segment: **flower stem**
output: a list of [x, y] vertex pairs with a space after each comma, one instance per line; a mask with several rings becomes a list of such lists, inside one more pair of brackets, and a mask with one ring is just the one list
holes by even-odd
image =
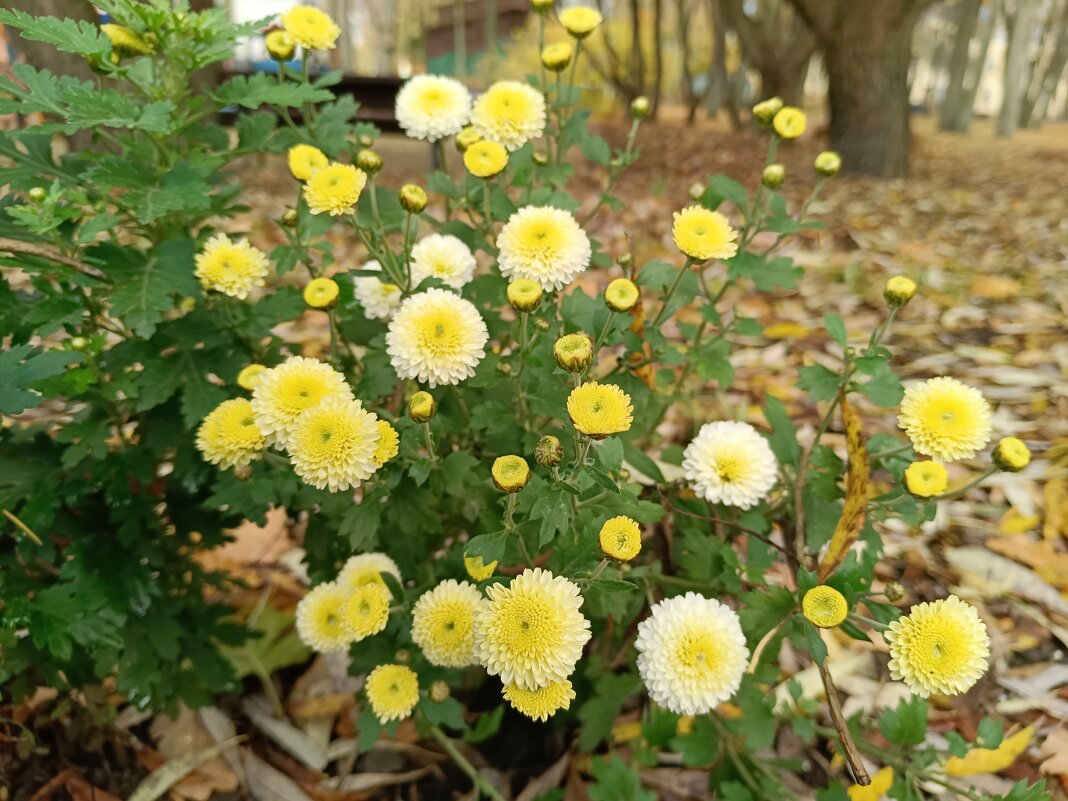
[[691, 258], [687, 257], [682, 267], [678, 272], [674, 281], [671, 285], [663, 300], [662, 305], [657, 315], [654, 319], [650, 327], [655, 329], [659, 325], [664, 318], [671, 301], [681, 282], [683, 277], [693, 263]]
[[951, 491], [933, 497], [928, 500], [933, 501], [941, 501], [954, 499], [962, 495], [982, 482], [999, 469], [995, 466], [991, 466], [978, 476], [963, 486]]
[[505, 801], [504, 797], [496, 790], [486, 777], [482, 775], [460, 751], [455, 744], [438, 726], [430, 725], [430, 732], [450, 757], [465, 774], [472, 780], [476, 793], [480, 797], [485, 796], [495, 801]]
[[422, 427], [424, 432], [425, 442], [429, 457], [432, 462], [436, 461], [437, 458], [433, 443], [433, 439], [430, 428], [429, 422], [423, 422]]
[[869, 785], [871, 781], [849, 730], [831, 674], [826, 664], [817, 664], [826, 694], [832, 721], [845, 754], [845, 758], [856, 784], [863, 786]]

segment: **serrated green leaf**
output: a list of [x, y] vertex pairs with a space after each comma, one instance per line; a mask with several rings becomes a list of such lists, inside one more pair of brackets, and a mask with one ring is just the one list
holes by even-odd
[[109, 276], [115, 280], [115, 290], [111, 297], [111, 311], [140, 336], [147, 338], [152, 336], [164, 312], [173, 308], [173, 293], [195, 294], [198, 290], [194, 274], [194, 243], [188, 239], [177, 239], [164, 242], [146, 256], [130, 250], [111, 247], [96, 252], [113, 254], [113, 258], [107, 261]]
[[250, 109], [256, 109], [264, 105], [295, 107], [308, 103], [326, 102], [333, 99], [333, 94], [328, 90], [294, 82], [280, 83], [274, 75], [263, 73], [256, 73], [250, 76], [239, 75], [222, 84], [214, 93], [215, 100], [223, 106], [236, 105]]
[[42, 351], [24, 343], [0, 352], [0, 413], [11, 414], [18, 414], [29, 408], [35, 408], [42, 399], [40, 394], [29, 389], [36, 382], [63, 373], [68, 365], [81, 359], [81, 354], [62, 351]]

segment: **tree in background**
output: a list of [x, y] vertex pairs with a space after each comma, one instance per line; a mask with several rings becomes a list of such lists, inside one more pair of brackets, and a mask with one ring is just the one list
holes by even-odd
[[787, 104], [798, 105], [802, 102], [803, 89], [809, 63], [816, 48], [815, 37], [803, 18], [784, 0], [760, 0], [752, 5], [752, 13], [746, 13], [745, 0], [720, 0], [727, 22], [737, 33], [748, 61], [759, 71], [761, 79], [761, 93], [763, 97], [780, 96]]
[[1041, 27], [1045, 32], [1040, 50], [1039, 57], [1035, 60], [1026, 95], [1023, 99], [1019, 123], [1023, 127], [1037, 127], [1045, 117], [1047, 108], [1065, 71], [1065, 67], [1068, 62], [1068, 0], [1063, 0], [1058, 4], [1053, 4], [1049, 7], [1046, 19]]
[[824, 55], [829, 84], [830, 146], [841, 154], [844, 170], [882, 177], [901, 177], [907, 173], [910, 139], [909, 122], [908, 73], [911, 57], [912, 32], [920, 13], [933, 0], [791, 0], [812, 31]]

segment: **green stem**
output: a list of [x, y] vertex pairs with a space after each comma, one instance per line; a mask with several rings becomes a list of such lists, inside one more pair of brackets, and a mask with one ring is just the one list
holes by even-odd
[[604, 557], [589, 577], [589, 582], [591, 583], [599, 577], [604, 572], [610, 561], [608, 557]]
[[431, 734], [439, 743], [449, 756], [472, 781], [478, 797], [484, 795], [494, 801], [505, 801], [504, 797], [495, 789], [490, 781], [478, 771], [460, 751], [454, 743], [438, 726], [430, 725]]
[[869, 454], [869, 459], [873, 461], [886, 458], [903, 452], [910, 451], [912, 447], [911, 443], [905, 443], [883, 451]]
[[987, 478], [999, 470], [996, 466], [992, 466], [963, 486], [948, 492], [933, 497], [927, 500], [935, 502], [954, 499], [964, 494], [968, 491], [981, 483]]
[[886, 631], [889, 627], [887, 625], [875, 620], [856, 613], [850, 613], [849, 618], [851, 621], [869, 626], [877, 631], [882, 632]]
[[683, 277], [691, 266], [693, 262], [691, 258], [687, 257], [682, 267], [679, 271], [664, 298], [660, 309], [650, 327], [656, 329], [665, 316], [671, 300], [681, 283]]
[[435, 462], [437, 458], [434, 447], [432, 434], [430, 428], [429, 422], [425, 422], [421, 424], [424, 432], [425, 442], [429, 457], [431, 462]]

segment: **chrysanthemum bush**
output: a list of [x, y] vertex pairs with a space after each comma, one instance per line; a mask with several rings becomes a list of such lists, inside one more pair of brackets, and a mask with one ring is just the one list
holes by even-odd
[[[841, 164], [833, 152], [815, 159], [807, 201], [792, 213], [778, 189], [786, 178], [776, 150], [805, 133], [805, 114], [772, 98], [753, 108], [769, 147], [754, 194], [722, 175], [709, 178], [662, 226], [670, 257], [649, 259], [622, 241], [598, 242], [590, 223], [621, 208], [614, 183], [639, 156], [637, 132], [649, 104], [635, 100], [629, 137], [618, 150], [588, 130], [573, 69], [601, 15], [576, 7], [556, 19], [541, 1], [542, 26], [563, 24], [572, 39], [545, 49], [540, 74], [496, 83], [477, 93], [447, 76], [415, 76], [397, 95], [396, 116], [407, 134], [438, 149], [440, 170], [402, 187], [383, 181], [373, 126], [353, 122], [356, 101], [329, 92], [338, 75], [312, 69], [339, 36], [331, 19], [309, 7], [248, 27], [176, 4], [107, 0], [110, 28], [0, 11], [0, 22], [87, 59], [98, 75], [94, 85], [18, 64], [0, 83], [0, 112], [42, 113], [44, 121], [0, 138], [6, 194], [0, 232], [8, 280], [0, 288], [6, 349], [0, 357], [0, 406], [13, 418], [0, 435], [0, 504], [10, 525], [1, 567], [4, 695], [18, 696], [41, 684], [73, 689], [114, 677], [117, 691], [140, 706], [198, 705], [239, 686], [224, 649], [249, 636], [222, 601], [228, 578], [202, 569], [196, 554], [225, 542], [228, 528], [280, 506], [303, 523], [309, 588], [293, 614], [300, 639], [365, 679], [356, 724], [364, 751], [408, 717], [456, 758], [483, 794], [501, 797], [452, 740], [486, 741], [503, 725], [562, 730], [578, 751], [599, 751], [620, 716], [641, 724], [628, 764], [617, 757], [592, 763], [603, 793], [639, 795], [635, 769], [667, 751], [710, 771], [711, 788], [735, 799], [783, 797], [786, 770], [827, 785], [826, 798], [887, 791], [904, 800], [947, 785], [945, 741], [926, 739], [926, 697], [966, 693], [987, 672], [990, 640], [980, 611], [956, 596], [920, 599], [909, 588], [875, 583], [884, 519], [919, 525], [971, 485], [949, 488], [945, 462], [970, 459], [978, 482], [995, 470], [1022, 470], [1030, 456], [1019, 440], [994, 438], [990, 406], [979, 391], [944, 375], [903, 388], [890, 366], [893, 323], [919, 289], [904, 275], [886, 284], [883, 321], [872, 331], [850, 332], [832, 312], [824, 319], [841, 365], [803, 367], [798, 382], [820, 414], [817, 429], [803, 438], [775, 397], [725, 399], [726, 419], [690, 420], [691, 436], [671, 438], [693, 392], [732, 385], [731, 351], [762, 331], [732, 305], [738, 292], [791, 290], [803, 272], [778, 250], [789, 237], [811, 227], [810, 204]], [[844, 719], [824, 637], [874, 642], [887, 674], [916, 697], [876, 718]], [[294, 202], [276, 224], [285, 244], [268, 250], [255, 232], [235, 229], [243, 197], [228, 165], [253, 153], [286, 154]], [[228, 56], [237, 37], [265, 33], [280, 70], [194, 91], [196, 70]], [[786, 727], [809, 746], [827, 743], [845, 758], [824, 768], [775, 762], [770, 748]], [[304, 316], [330, 341], [311, 358], [277, 326]], [[567, 187], [579, 157], [603, 168], [603, 194], [577, 198]], [[787, 669], [812, 663], [823, 679], [824, 701], [805, 696]], [[53, 135], [91, 130], [93, 148], [57, 156]], [[359, 242], [359, 260], [337, 260], [327, 232]], [[822, 441], [832, 427], [846, 431], [842, 453]], [[217, 122], [220, 109], [240, 108], [232, 130]], [[978, 745], [994, 747], [1002, 734], [992, 721]], [[1021, 783], [1009, 795], [1018, 801], [1042, 795]]]

